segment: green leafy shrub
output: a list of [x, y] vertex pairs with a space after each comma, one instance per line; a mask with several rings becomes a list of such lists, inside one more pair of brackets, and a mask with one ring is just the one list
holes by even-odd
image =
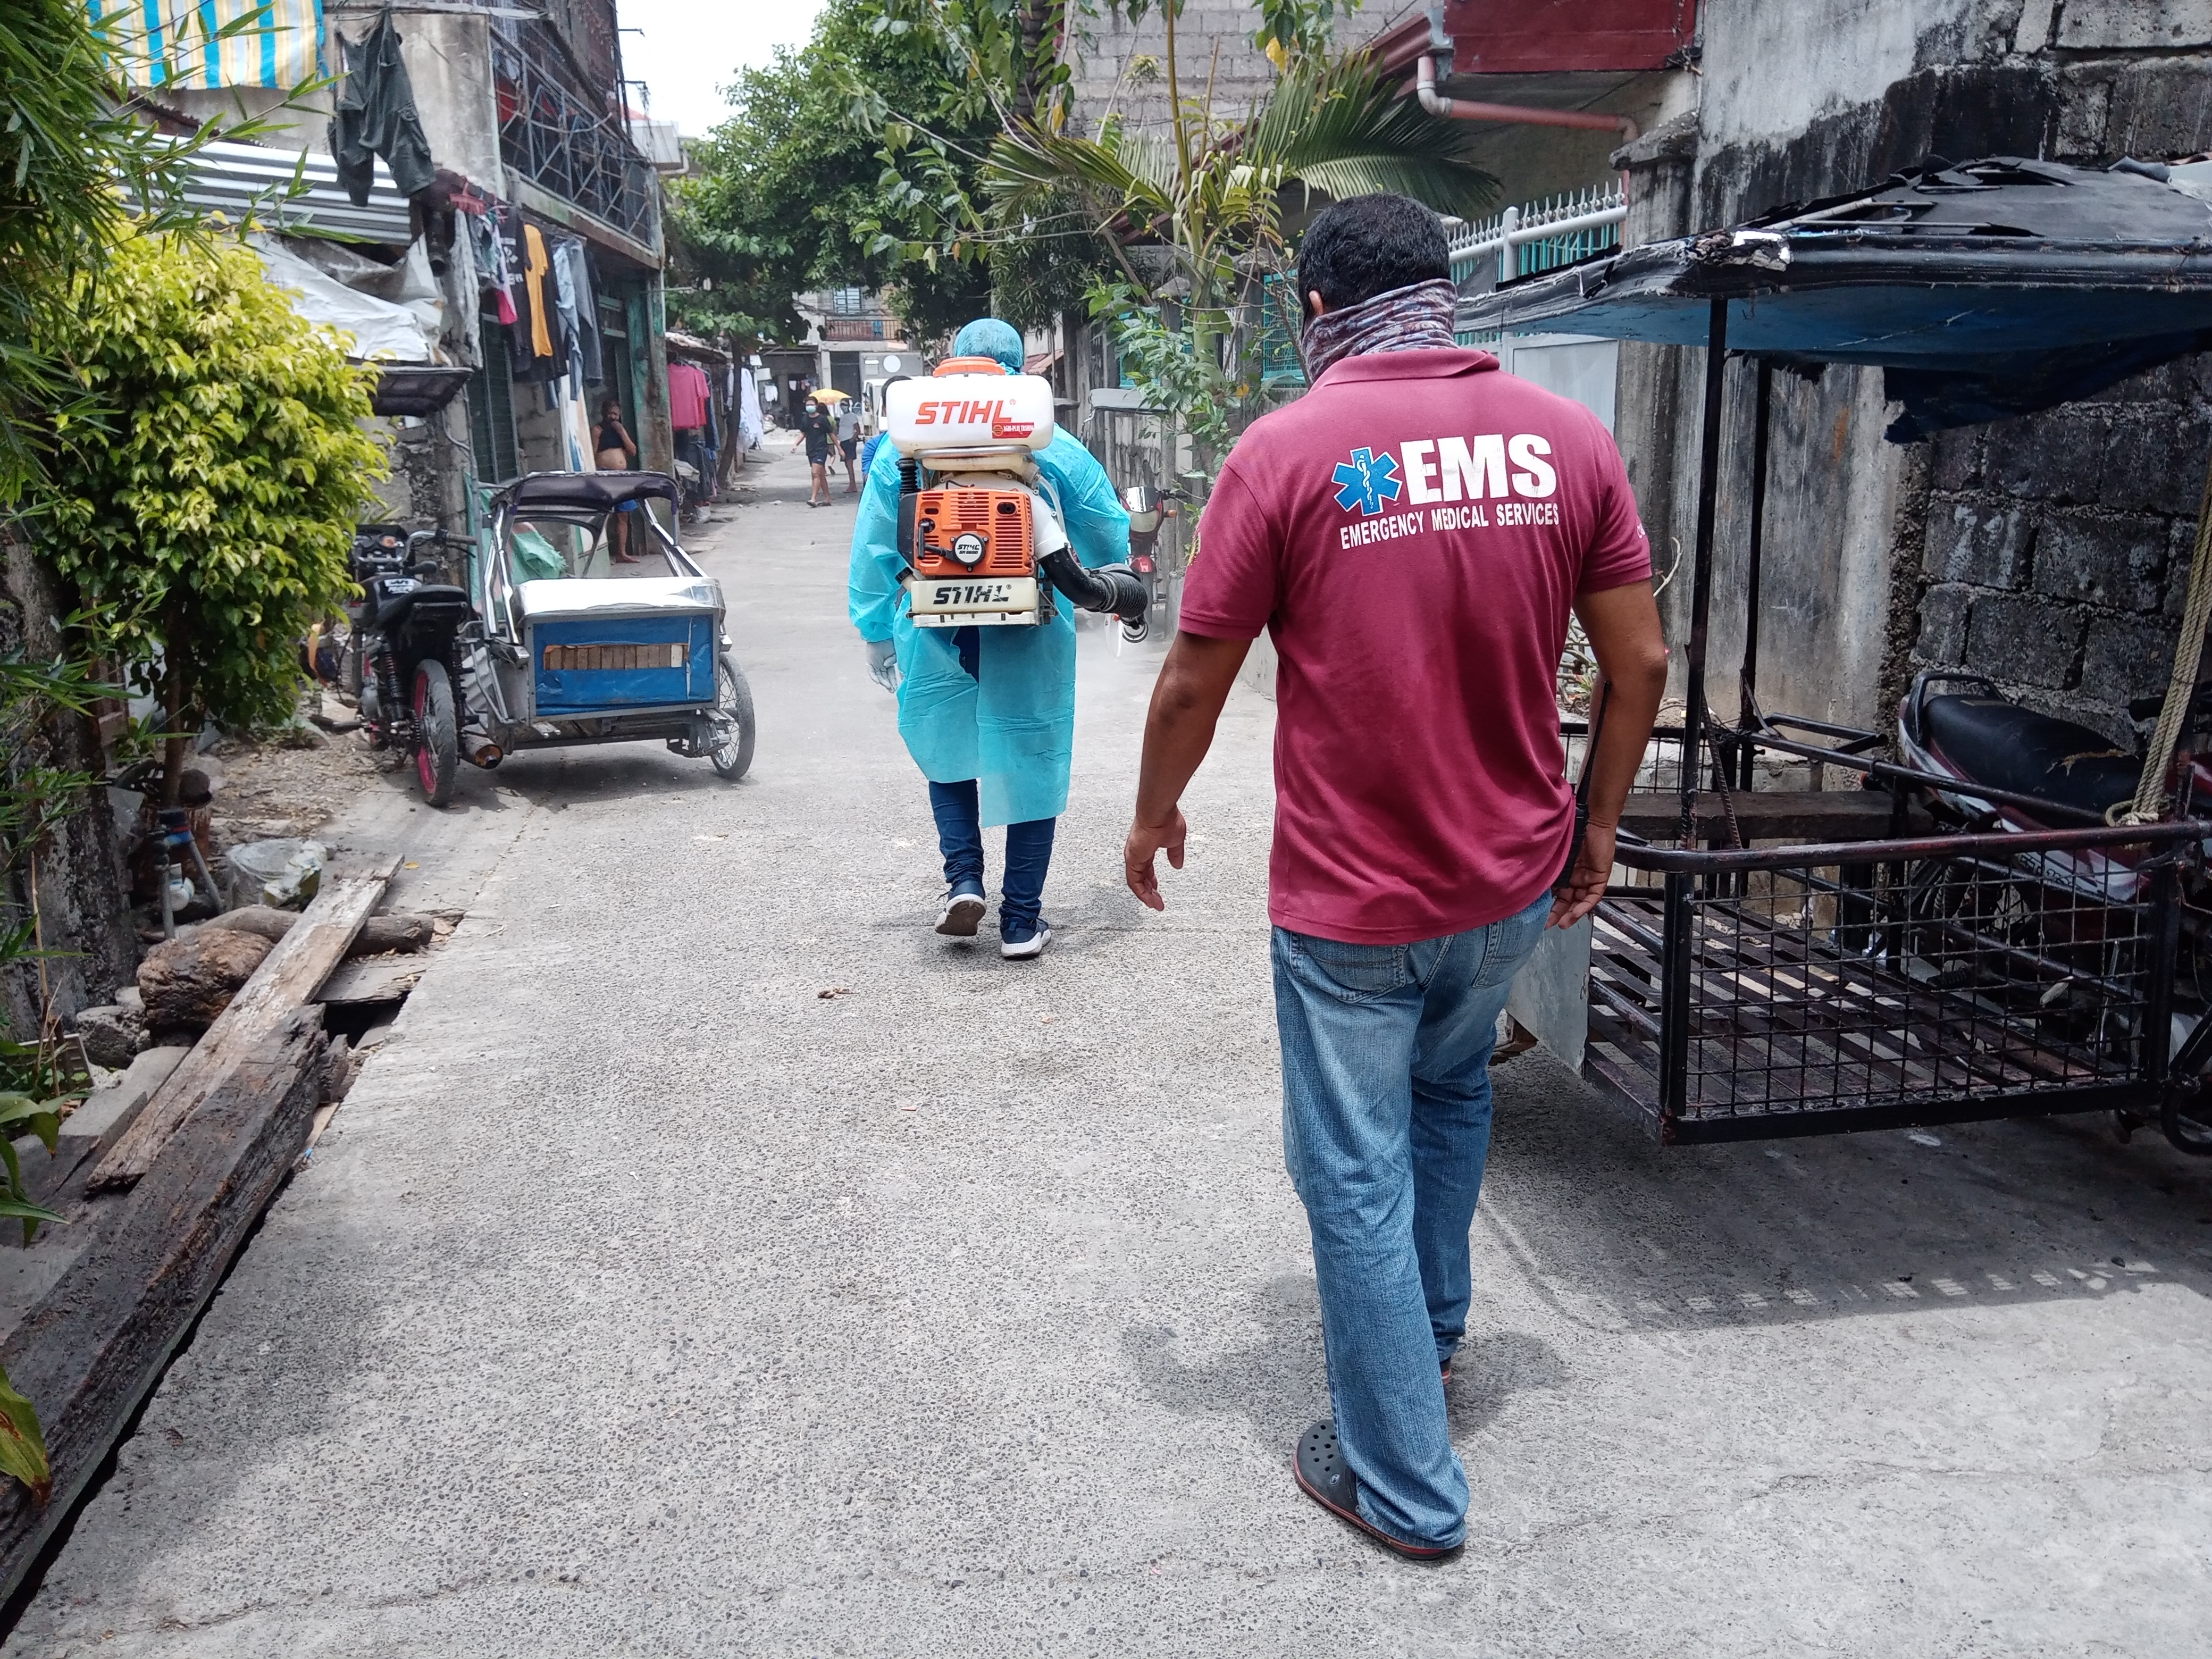
[[90, 423], [62, 411], [56, 436], [69, 461], [56, 468], [41, 516], [53, 565], [79, 586], [103, 656], [124, 665], [134, 685], [159, 688], [170, 741], [171, 790], [182, 765], [183, 733], [207, 716], [239, 726], [273, 722], [289, 714], [298, 683], [294, 643], [353, 590], [346, 565], [352, 532], [386, 465], [382, 448], [360, 426], [369, 413], [374, 371], [349, 364], [337, 337], [300, 318], [243, 246], [164, 234], [137, 235], [113, 250], [106, 273], [68, 323], [56, 349], [103, 417]]

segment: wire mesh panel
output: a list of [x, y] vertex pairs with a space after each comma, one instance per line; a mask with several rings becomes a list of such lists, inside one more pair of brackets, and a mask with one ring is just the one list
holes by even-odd
[[1754, 852], [1705, 853], [1623, 847], [1621, 862], [1659, 877], [1657, 888], [1616, 887], [1598, 910], [1593, 938], [1588, 1072], [1670, 1142], [1740, 1139], [2155, 1102], [2165, 1075], [2177, 909], [2173, 826], [2023, 836], [1982, 836]]

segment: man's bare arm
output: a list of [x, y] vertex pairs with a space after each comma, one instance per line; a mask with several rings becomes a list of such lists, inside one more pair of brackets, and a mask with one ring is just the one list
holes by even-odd
[[1570, 926], [1590, 914], [1601, 898], [1613, 865], [1619, 821], [1649, 743], [1666, 683], [1668, 659], [1653, 592], [1648, 582], [1578, 595], [1574, 606], [1597, 661], [1600, 683], [1611, 685], [1603, 727], [1589, 764], [1591, 768], [1588, 825], [1580, 854], [1555, 895], [1548, 926]]
[[1179, 632], [1171, 644], [1157, 681], [1147, 717], [1134, 817], [1125, 847], [1125, 878], [1132, 892], [1151, 908], [1164, 909], [1154, 865], [1154, 854], [1164, 849], [1173, 868], [1183, 866], [1186, 827], [1177, 803], [1210, 747], [1218, 720], [1251, 642]]

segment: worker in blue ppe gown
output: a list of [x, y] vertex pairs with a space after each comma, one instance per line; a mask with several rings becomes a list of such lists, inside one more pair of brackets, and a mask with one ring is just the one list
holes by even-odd
[[[1016, 959], [1040, 955], [1051, 936], [1040, 907], [1057, 817], [1066, 805], [1073, 742], [1076, 638], [1069, 604], [1056, 604], [1052, 619], [1039, 625], [916, 629], [909, 617], [896, 538], [899, 455], [886, 443], [868, 470], [849, 562], [849, 613], [866, 645], [871, 673], [899, 699], [898, 729], [928, 783], [949, 888], [935, 927], [939, 933], [972, 938], [986, 909], [982, 828], [1004, 824], [1008, 833], [999, 915], [1002, 956]], [[1034, 458], [1043, 492], [1055, 499], [1073, 551], [1086, 567], [1126, 562], [1129, 520], [1101, 465], [1079, 441], [1062, 430]], [[1013, 374], [1023, 370], [1022, 339], [1011, 325], [989, 317], [967, 324], [954, 339], [953, 355], [994, 358]]]

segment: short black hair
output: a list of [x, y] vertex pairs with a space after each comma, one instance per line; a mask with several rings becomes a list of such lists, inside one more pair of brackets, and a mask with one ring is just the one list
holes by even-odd
[[1428, 280], [1449, 277], [1449, 253], [1442, 222], [1432, 210], [1415, 200], [1395, 194], [1376, 193], [1352, 198], [1334, 204], [1318, 216], [1306, 232], [1297, 258], [1297, 287], [1303, 312], [1305, 295], [1317, 290], [1328, 310], [1341, 309], [1381, 294]]

